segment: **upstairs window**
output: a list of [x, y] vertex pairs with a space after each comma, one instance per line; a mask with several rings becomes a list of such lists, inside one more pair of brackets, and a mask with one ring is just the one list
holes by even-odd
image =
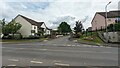
[[116, 22], [120, 22], [120, 17], [119, 17], [117, 18], [116, 18], [115, 22], [118, 23]]

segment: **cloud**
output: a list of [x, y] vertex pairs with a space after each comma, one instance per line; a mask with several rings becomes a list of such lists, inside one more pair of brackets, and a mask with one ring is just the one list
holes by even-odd
[[[103, 12], [105, 8], [105, 5], [111, 0], [70, 0], [72, 1], [68, 0], [25, 0], [27, 1], [23, 0], [18, 0], [20, 1], [12, 0], [6, 0], [2, 1], [4, 2], [0, 1], [0, 10], [3, 10], [1, 11], [0, 12], [0, 19], [5, 18], [9, 21], [15, 17], [16, 15], [21, 14], [25, 16], [35, 20], [38, 21], [44, 21], [49, 28], [57, 28], [57, 26], [61, 23], [59, 22], [66, 21], [71, 25], [71, 28], [73, 28], [75, 24], [75, 21], [78, 20], [83, 20], [84, 29], [85, 28], [87, 28], [92, 25], [91, 24], [92, 19], [94, 16], [96, 12]], [[108, 7], [109, 12], [111, 10], [117, 10], [118, 8], [118, 0], [114, 0]]]

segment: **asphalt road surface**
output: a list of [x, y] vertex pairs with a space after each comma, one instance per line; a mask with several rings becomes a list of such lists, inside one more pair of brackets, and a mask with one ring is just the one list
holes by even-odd
[[57, 66], [55, 65], [62, 66], [118, 66], [118, 48], [112, 47], [105, 47], [101, 46], [101, 47], [90, 45], [83, 44], [77, 43], [74, 42], [76, 41], [68, 41], [68, 36], [66, 37], [62, 37], [57, 39], [51, 40], [46, 40], [43, 42], [38, 42], [20, 43], [3, 43], [2, 46], [2, 65], [5, 66]]

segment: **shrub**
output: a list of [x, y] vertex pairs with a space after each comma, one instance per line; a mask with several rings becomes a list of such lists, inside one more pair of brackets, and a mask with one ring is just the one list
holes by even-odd
[[14, 34], [10, 34], [5, 36], [4, 35], [2, 39], [14, 39], [19, 40], [17, 39], [22, 39], [22, 35], [19, 33], [15, 33], [17, 34], [12, 35]]
[[20, 34], [14, 34], [14, 37], [13, 38], [17, 40], [20, 39], [22, 39], [22, 35]]
[[44, 35], [44, 38], [50, 38], [52, 36], [48, 35]]
[[2, 39], [12, 39], [12, 36], [8, 35], [7, 36], [3, 36]]
[[41, 37], [37, 36], [31, 35], [27, 38], [30, 39], [39, 39]]

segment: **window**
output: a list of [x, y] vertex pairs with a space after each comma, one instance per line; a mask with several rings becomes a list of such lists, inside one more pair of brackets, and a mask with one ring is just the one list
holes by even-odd
[[31, 30], [31, 33], [35, 33], [35, 30]]
[[108, 21], [111, 21], [111, 19], [108, 19]]
[[34, 28], [35, 29], [36, 29], [35, 25]]
[[118, 23], [116, 22], [120, 22], [120, 18], [118, 18], [120, 17], [116, 18], [115, 22]]

